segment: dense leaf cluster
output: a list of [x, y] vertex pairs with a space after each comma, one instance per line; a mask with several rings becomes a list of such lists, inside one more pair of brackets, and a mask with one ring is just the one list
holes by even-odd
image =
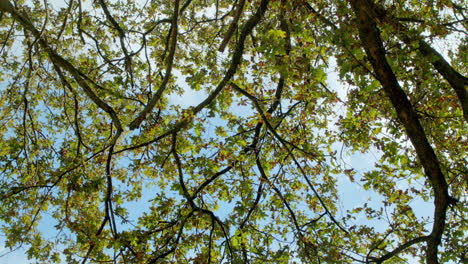
[[154, 0], [150, 1], [84, 0], [56, 1], [0, 0], [0, 220], [5, 248], [24, 248], [28, 257], [39, 263], [400, 263], [417, 260], [427, 263], [465, 263], [467, 259], [467, 181], [468, 125], [467, 9], [463, 1], [279, 0]]

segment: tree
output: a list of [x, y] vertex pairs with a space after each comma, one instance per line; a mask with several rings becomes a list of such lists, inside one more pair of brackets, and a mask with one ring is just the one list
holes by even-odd
[[[29, 258], [41, 263], [273, 263], [402, 263], [411, 258], [427, 263], [465, 263], [467, 256], [467, 156], [468, 147], [467, 6], [454, 0], [426, 1], [315, 0], [161, 1], [16, 1], [0, 0], [1, 24], [0, 168], [0, 220], [7, 248], [25, 247]], [[361, 193], [371, 193], [372, 201], [344, 209], [341, 201], [357, 199], [352, 196], [341, 197], [342, 190], [358, 187]], [[346, 163], [343, 157], [369, 158], [373, 152], [375, 159], [371, 168], [361, 169]], [[190, 93], [197, 100], [194, 105], [176, 103], [177, 96], [187, 100]], [[421, 203], [433, 212], [429, 218], [417, 214]], [[336, 74], [340, 81], [329, 85]]]

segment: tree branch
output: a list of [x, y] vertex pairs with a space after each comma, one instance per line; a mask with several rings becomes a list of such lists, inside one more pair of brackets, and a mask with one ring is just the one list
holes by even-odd
[[160, 99], [162, 95], [165, 90], [170, 79], [174, 61], [174, 57], [176, 49], [177, 44], [178, 26], [179, 4], [179, 0], [175, 0], [175, 5], [174, 10], [171, 27], [171, 38], [169, 54], [167, 60], [167, 64], [165, 73], [164, 77], [160, 86], [156, 92], [151, 98], [148, 103], [144, 108], [137, 116], [129, 125], [129, 129], [133, 130], [139, 127], [141, 123], [145, 120], [147, 115], [152, 111], [156, 104]]
[[415, 244], [423, 242], [428, 240], [429, 237], [427, 236], [422, 236], [424, 237], [419, 237], [411, 240], [399, 246], [392, 251], [384, 255], [379, 258], [368, 258], [373, 262], [380, 264], [389, 259], [397, 255], [409, 247], [410, 247]]
[[391, 68], [386, 59], [385, 52], [379, 31], [375, 22], [370, 15], [370, 7], [366, 4], [367, 0], [350, 0], [351, 5], [356, 16], [356, 21], [359, 31], [361, 42], [372, 65], [377, 78], [383, 87], [393, 106], [397, 114], [399, 120], [403, 125], [414, 147], [424, 169], [427, 178], [430, 182], [435, 195], [435, 207], [433, 229], [428, 242], [428, 248], [426, 254], [426, 260], [428, 264], [434, 264], [438, 263], [438, 249], [445, 226], [446, 213], [449, 201], [448, 188], [445, 177], [441, 170], [439, 161], [433, 150], [419, 121], [418, 117], [404, 91], [400, 86]]
[[417, 48], [421, 54], [425, 57], [450, 85], [457, 95], [462, 108], [465, 121], [468, 122], [468, 78], [462, 75], [451, 66], [444, 58], [444, 57], [427, 43], [422, 36], [418, 35], [411, 37], [409, 33], [409, 29], [398, 21], [398, 18], [392, 17], [387, 10], [380, 6], [374, 4], [370, 1], [366, 0], [362, 3], [370, 19], [377, 19], [382, 24], [388, 24], [394, 28], [396, 32], [400, 37], [408, 46], [412, 46], [415, 41], [418, 43]]
[[236, 29], [243, 10], [243, 8], [245, 4], [245, 0], [240, 0], [237, 5], [236, 8], [235, 14], [233, 20], [230, 25], [228, 29], [218, 50], [223, 53], [226, 47], [233, 35]]
[[64, 69], [73, 76], [75, 80], [80, 86], [88, 97], [100, 108], [105, 112], [109, 114], [118, 131], [122, 131], [122, 126], [117, 114], [113, 108], [96, 95], [85, 79], [83, 78], [84, 74], [77, 69], [68, 61], [61, 56], [54, 50], [52, 48], [47, 41], [45, 36], [35, 28], [35, 27], [25, 14], [22, 14], [11, 5], [8, 0], [1, 0], [0, 11], [9, 12], [13, 17], [13, 18], [17, 19], [24, 28], [33, 33], [33, 34], [37, 39], [40, 45], [42, 46], [49, 56], [52, 62], [59, 67]]

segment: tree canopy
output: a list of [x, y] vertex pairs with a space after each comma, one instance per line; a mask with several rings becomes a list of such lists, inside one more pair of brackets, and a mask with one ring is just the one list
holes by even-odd
[[[10, 249], [23, 248], [31, 260], [40, 263], [404, 263], [410, 261], [425, 263], [467, 263], [467, 228], [468, 78], [467, 3], [461, 0], [290, 0], [164, 0], [138, 1], [130, 0], [60, 1], [0, 0], [0, 200], [1, 241]], [[359, 161], [371, 164], [360, 168]]]

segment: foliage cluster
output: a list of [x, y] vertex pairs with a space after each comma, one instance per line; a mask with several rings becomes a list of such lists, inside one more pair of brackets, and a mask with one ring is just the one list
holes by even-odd
[[[154, 0], [148, 1], [120, 0], [70, 1], [0, 0], [0, 220], [6, 248], [24, 247], [30, 258], [39, 263], [400, 263], [412, 258], [428, 263], [467, 263], [467, 142], [468, 128], [467, 5], [457, 0], [290, 0]], [[371, 168], [361, 169], [344, 161], [349, 156], [368, 159], [374, 153]], [[371, 201], [348, 208], [343, 207], [363, 193], [371, 193]], [[430, 211], [430, 217], [422, 217], [420, 211]], [[176, 103], [192, 100], [195, 104]]]

